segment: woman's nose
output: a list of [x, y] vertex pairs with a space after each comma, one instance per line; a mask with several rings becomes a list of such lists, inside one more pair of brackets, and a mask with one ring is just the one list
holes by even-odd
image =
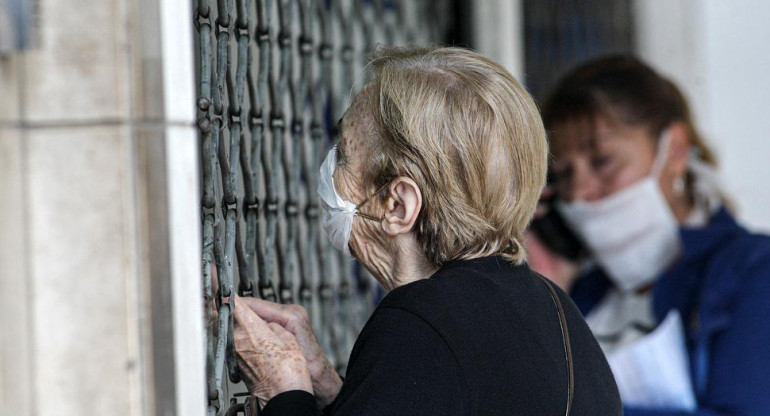
[[570, 191], [571, 200], [576, 201], [584, 201], [589, 202], [601, 199], [604, 195], [601, 181], [597, 176], [591, 172], [584, 170], [579, 170], [573, 173], [571, 184], [571, 193]]

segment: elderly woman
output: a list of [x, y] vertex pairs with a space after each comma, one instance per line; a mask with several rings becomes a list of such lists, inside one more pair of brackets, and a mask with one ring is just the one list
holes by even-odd
[[620, 415], [619, 396], [610, 370], [599, 347], [573, 303], [564, 293], [528, 268], [522, 240], [545, 181], [547, 157], [546, 137], [539, 114], [529, 95], [507, 71], [481, 55], [460, 48], [433, 49], [386, 49], [372, 62], [376, 77], [356, 96], [342, 120], [342, 138], [323, 163], [319, 191], [325, 207], [324, 226], [333, 246], [357, 258], [389, 291], [363, 329], [353, 348], [344, 382], [335, 373], [319, 347], [302, 308], [243, 298], [236, 300], [236, 344], [240, 366], [250, 391], [265, 404], [265, 415], [333, 414], [338, 415], [450, 415]]

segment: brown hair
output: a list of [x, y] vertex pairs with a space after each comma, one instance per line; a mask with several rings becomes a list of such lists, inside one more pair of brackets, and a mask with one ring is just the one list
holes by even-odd
[[522, 243], [523, 232], [531, 219], [545, 180], [547, 165], [547, 143], [541, 118], [531, 97], [513, 77], [498, 64], [480, 54], [460, 48], [419, 49], [415, 48], [388, 48], [377, 51], [371, 64], [375, 77], [356, 98], [349, 112], [366, 113], [372, 118], [365, 131], [371, 160], [362, 179], [365, 188], [377, 188], [398, 176], [407, 176], [414, 180], [422, 191], [423, 205], [416, 224], [417, 237], [429, 261], [437, 267], [449, 260], [500, 254], [510, 261], [523, 262], [526, 256]]
[[683, 122], [688, 131], [691, 143], [701, 160], [713, 166], [717, 164], [714, 154], [704, 141], [694, 125], [688, 104], [680, 90], [671, 82], [637, 59], [629, 56], [608, 56], [587, 62], [577, 67], [564, 76], [546, 102], [543, 109], [543, 117], [546, 128], [551, 131], [559, 124], [582, 119], [593, 120], [598, 114], [628, 125], [645, 125], [650, 133], [656, 139], [671, 122]]

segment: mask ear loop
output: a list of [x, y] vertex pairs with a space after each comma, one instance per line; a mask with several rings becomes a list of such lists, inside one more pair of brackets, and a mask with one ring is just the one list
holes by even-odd
[[378, 195], [389, 186], [390, 182], [387, 182], [379, 188], [371, 195], [355, 206], [355, 215], [359, 216], [363, 218], [377, 222], [381, 221], [383, 219], [371, 215], [360, 212], [360, 208], [373, 198], [374, 196]]

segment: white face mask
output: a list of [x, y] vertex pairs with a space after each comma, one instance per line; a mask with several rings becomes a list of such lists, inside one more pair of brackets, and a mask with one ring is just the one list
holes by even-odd
[[662, 271], [670, 265], [680, 253], [680, 245], [678, 224], [658, 185], [658, 177], [667, 158], [668, 135], [665, 131], [659, 142], [657, 155], [650, 175], [622, 190], [595, 202], [578, 201], [570, 202], [557, 201], [556, 207], [573, 230], [577, 232], [592, 252], [596, 261], [620, 290], [629, 291], [639, 288], [654, 281]]
[[[329, 241], [336, 249], [351, 257], [349, 243], [353, 222], [353, 217], [357, 215], [375, 221], [380, 221], [380, 219], [359, 212], [359, 208], [371, 198], [368, 198], [357, 205], [344, 199], [338, 194], [334, 185], [333, 175], [336, 167], [336, 145], [328, 153], [320, 168], [318, 194], [321, 200], [322, 216], [322, 226], [326, 233]], [[382, 191], [384, 187], [376, 192]]]

